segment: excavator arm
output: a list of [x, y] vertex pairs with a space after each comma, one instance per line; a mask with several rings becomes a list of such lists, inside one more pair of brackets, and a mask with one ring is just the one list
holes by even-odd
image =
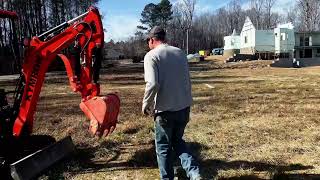
[[[31, 134], [33, 126], [34, 115], [39, 96], [45, 77], [45, 75], [51, 62], [57, 59], [61, 59], [64, 63], [72, 91], [80, 93], [81, 97], [80, 107], [90, 121], [90, 125], [89, 129], [91, 133], [100, 137], [105, 136], [112, 132], [116, 126], [120, 105], [119, 97], [115, 94], [109, 94], [105, 96], [100, 96], [99, 73], [101, 67], [103, 44], [104, 46], [104, 34], [100, 14], [96, 8], [90, 7], [89, 11], [72, 20], [64, 23], [38, 36], [34, 37], [29, 41], [24, 42], [25, 45], [24, 60], [22, 68], [22, 78], [24, 83], [21, 83], [22, 89], [21, 97], [16, 98], [19, 109], [16, 116], [13, 126], [13, 136], [18, 137], [24, 134]], [[73, 53], [69, 56], [60, 53], [70, 47], [73, 44]]]

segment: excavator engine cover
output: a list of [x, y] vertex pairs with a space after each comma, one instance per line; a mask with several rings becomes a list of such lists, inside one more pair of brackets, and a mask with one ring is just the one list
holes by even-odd
[[116, 126], [118, 120], [118, 116], [120, 108], [120, 100], [117, 94], [108, 94], [107, 96], [103, 97], [95, 97], [88, 100], [80, 103], [80, 107], [85, 114], [89, 119], [90, 120], [90, 124], [89, 129], [92, 134], [100, 137], [102, 136], [106, 136], [111, 133], [112, 133]]

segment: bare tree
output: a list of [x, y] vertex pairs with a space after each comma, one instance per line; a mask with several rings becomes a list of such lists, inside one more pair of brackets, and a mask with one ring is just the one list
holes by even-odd
[[299, 12], [299, 17], [302, 25], [301, 30], [306, 31], [314, 31], [319, 30], [320, 16], [320, 1], [318, 0], [298, 0]]
[[261, 29], [262, 28], [261, 26], [262, 22], [261, 24], [263, 14], [263, 10], [264, 0], [253, 0], [249, 1], [251, 2], [251, 8], [252, 14], [249, 15], [253, 16], [249, 18], [254, 21], [255, 26], [257, 29]]
[[270, 28], [272, 27], [272, 9], [276, 1], [277, 0], [265, 0], [264, 3], [264, 7], [266, 12], [265, 23], [265, 28], [269, 29]]
[[296, 6], [293, 6], [289, 7], [286, 11], [286, 17], [285, 21], [293, 23], [294, 26], [297, 27], [299, 26], [299, 22], [297, 20], [297, 8]]
[[239, 0], [232, 0], [228, 5], [228, 19], [229, 33], [231, 33], [235, 28], [238, 32], [242, 27], [242, 19], [244, 19], [243, 15], [243, 11], [241, 7], [241, 1]]
[[182, 24], [181, 22], [182, 27], [186, 32], [186, 49], [187, 55], [189, 52], [189, 33], [192, 27], [193, 23], [194, 14], [195, 10], [195, 6], [197, 2], [197, 0], [181, 0], [180, 3], [177, 4], [181, 12]]
[[182, 48], [185, 48], [184, 44], [184, 39], [181, 32], [185, 32], [185, 29], [183, 19], [183, 15], [181, 11], [179, 6], [177, 5], [175, 6], [173, 6], [173, 14], [172, 19], [169, 26], [168, 30], [171, 36], [171, 41], [170, 43], [176, 46], [178, 46]]

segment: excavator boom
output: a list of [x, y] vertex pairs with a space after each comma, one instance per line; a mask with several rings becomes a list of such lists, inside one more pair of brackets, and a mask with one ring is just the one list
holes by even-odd
[[[80, 107], [84, 112], [86, 116], [90, 119], [90, 130], [92, 134], [100, 136], [107, 135], [115, 128], [119, 111], [120, 102], [118, 96], [115, 94], [100, 97], [99, 72], [101, 67], [102, 55], [102, 51], [104, 43], [104, 34], [100, 14], [96, 8], [90, 8], [89, 11], [38, 36], [33, 37], [26, 47], [24, 63], [22, 69], [23, 76], [25, 79], [25, 86], [21, 101], [19, 112], [13, 126], [13, 135], [19, 137], [23, 132], [29, 134], [32, 132], [34, 115], [39, 95], [44, 81], [45, 75], [49, 66], [53, 60], [60, 59], [64, 62], [68, 76], [71, 88], [75, 92], [79, 92], [82, 98]], [[59, 53], [75, 43], [73, 56], [67, 56]], [[55, 36], [56, 31], [60, 32]]]

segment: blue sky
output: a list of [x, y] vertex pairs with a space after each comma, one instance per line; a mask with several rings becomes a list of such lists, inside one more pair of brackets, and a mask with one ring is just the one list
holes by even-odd
[[[141, 17], [141, 13], [146, 4], [150, 3], [154, 3], [156, 4], [160, 2], [160, 0], [101, 0], [98, 5], [100, 12], [104, 17], [103, 22], [104, 28], [107, 30], [105, 40], [108, 41], [112, 39], [116, 41], [123, 40], [131, 36], [133, 36], [136, 30], [136, 26], [139, 25], [139, 20]], [[231, 0], [198, 0], [196, 9], [201, 12], [211, 11], [219, 8], [227, 4]], [[174, 3], [179, 0], [169, 0]]]
[[[100, 13], [104, 16], [103, 23], [104, 27], [107, 31], [105, 35], [105, 40], [108, 41], [111, 39], [116, 40], [114, 41], [124, 40], [135, 34], [137, 25], [139, 25], [139, 20], [141, 17], [141, 13], [146, 4], [150, 3], [154, 3], [156, 4], [160, 2], [160, 0], [101, 0], [98, 6]], [[231, 0], [197, 0], [196, 10], [197, 14], [208, 12], [212, 12], [217, 9], [227, 5]], [[286, 3], [294, 1], [295, 0], [276, 0], [278, 1], [274, 8], [280, 8], [284, 7]], [[241, 0], [244, 2], [242, 7], [246, 8], [249, 6], [247, 0]], [[173, 5], [175, 3], [180, 0], [170, 0]]]

